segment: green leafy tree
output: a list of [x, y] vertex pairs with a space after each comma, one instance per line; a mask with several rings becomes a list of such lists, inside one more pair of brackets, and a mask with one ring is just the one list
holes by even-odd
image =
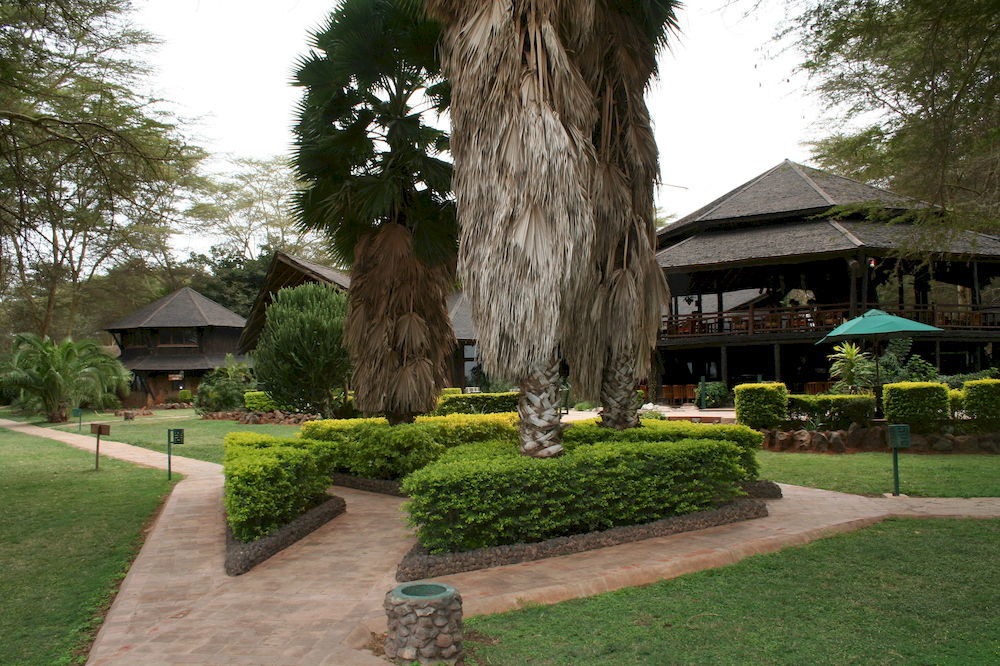
[[835, 353], [827, 357], [831, 362], [830, 377], [837, 380], [833, 388], [836, 392], [854, 394], [870, 392], [874, 384], [875, 374], [874, 364], [867, 353], [862, 351], [858, 345], [850, 342], [845, 342], [834, 347]]
[[453, 266], [456, 249], [455, 209], [450, 201], [452, 166], [439, 156], [448, 148], [448, 137], [443, 131], [427, 124], [426, 114], [442, 104], [446, 91], [440, 82], [435, 52], [438, 29], [411, 0], [348, 0], [335, 9], [325, 27], [312, 36], [314, 50], [299, 64], [295, 82], [306, 91], [297, 115], [295, 168], [303, 187], [295, 194], [294, 203], [300, 225], [326, 233], [337, 261], [350, 268], [351, 280], [345, 338], [354, 366], [355, 406], [366, 414], [385, 413], [391, 423], [411, 422], [416, 414], [433, 410], [445, 382], [455, 341], [446, 302], [454, 286]]
[[41, 406], [49, 422], [67, 422], [69, 410], [86, 403], [101, 404], [109, 397], [121, 392], [127, 393], [131, 380], [131, 375], [118, 360], [109, 357], [95, 342], [66, 339], [58, 344], [49, 338], [30, 334], [19, 334], [15, 338], [12, 352], [0, 372], [0, 386], [7, 390], [18, 391]]
[[272, 248], [266, 248], [255, 257], [249, 257], [240, 250], [222, 245], [212, 246], [208, 255], [194, 254], [185, 262], [186, 266], [195, 271], [189, 286], [211, 299], [242, 316], [248, 316], [266, 277], [271, 262]]
[[255, 371], [261, 388], [269, 393], [276, 403], [291, 407], [301, 412], [321, 414], [326, 417], [333, 417], [337, 403], [333, 396], [335, 391], [344, 387], [350, 376], [350, 359], [344, 343], [344, 323], [347, 312], [347, 297], [331, 285], [309, 284], [278, 291], [267, 311], [267, 317], [254, 354]]
[[[1000, 153], [996, 122], [1000, 115], [1000, 52], [1000, 24], [996, 0], [792, 0], [795, 11], [785, 36], [792, 38], [805, 57], [801, 68], [811, 76], [818, 92], [841, 127], [813, 147], [819, 163], [839, 173], [886, 186], [897, 192], [936, 204], [957, 214], [945, 222], [995, 231], [1000, 227]], [[940, 216], [928, 216], [927, 220], [941, 220]]]

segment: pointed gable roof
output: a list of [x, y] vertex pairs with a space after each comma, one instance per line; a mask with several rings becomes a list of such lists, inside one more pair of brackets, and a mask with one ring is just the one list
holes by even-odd
[[884, 202], [888, 207], [903, 208], [925, 207], [925, 203], [850, 179], [786, 160], [662, 230], [660, 234], [661, 239], [671, 238], [709, 227], [737, 225], [742, 221], [774, 219], [817, 212], [835, 206], [874, 201]]
[[142, 328], [188, 328], [214, 326], [219, 327], [242, 328], [245, 323], [244, 318], [188, 287], [184, 287], [107, 326], [106, 331]]

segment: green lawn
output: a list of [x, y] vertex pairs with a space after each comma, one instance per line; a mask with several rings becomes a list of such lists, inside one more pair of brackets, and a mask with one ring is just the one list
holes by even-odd
[[[0, 407], [0, 418], [28, 423], [42, 427], [61, 427], [69, 430], [68, 425], [74, 426], [71, 430], [75, 431], [78, 423], [77, 419], [71, 418], [69, 424], [65, 423], [56, 424], [45, 421], [45, 417], [38, 415], [28, 416], [16, 413], [9, 407]], [[196, 414], [194, 409], [180, 409], [178, 410], [161, 410], [154, 412], [154, 416], [136, 417], [141, 421], [162, 420], [184, 418], [194, 418]], [[85, 424], [93, 422], [117, 423], [123, 421], [122, 417], [116, 416], [111, 412], [95, 412], [89, 409], [84, 411], [82, 422]]]
[[137, 551], [143, 527], [171, 487], [164, 472], [102, 457], [99, 472], [95, 472], [93, 455], [50, 440], [23, 435], [0, 428], [0, 516], [0, 643], [0, 663], [21, 665], [69, 663], [86, 650], [101, 613]]
[[996, 593], [1000, 570], [1000, 520], [905, 520], [891, 520], [855, 533], [836, 536], [778, 553], [752, 557], [730, 566], [702, 572], [640, 588], [630, 588], [590, 598], [466, 620], [466, 628], [487, 640], [465, 641], [475, 654], [472, 664], [507, 665], [759, 664], [994, 664], [1000, 662], [1000, 597]]
[[[148, 416], [144, 419], [140, 417], [133, 422], [112, 422], [110, 440], [122, 442], [166, 453], [166, 429], [171, 428], [181, 428], [185, 430], [185, 444], [173, 448], [173, 454], [207, 461], [221, 463], [223, 458], [223, 439], [226, 434], [233, 431], [249, 431], [284, 436], [294, 436], [299, 430], [299, 426], [265, 425], [244, 425], [231, 421], [202, 420], [198, 418], [151, 420]], [[76, 432], [76, 425], [61, 425], [60, 429]]]
[[[858, 494], [880, 494], [892, 491], [892, 453], [866, 453], [834, 455], [761, 451], [757, 454], [761, 465], [760, 477], [778, 482]], [[923, 455], [902, 453], [900, 457], [900, 491], [908, 495], [938, 497], [1000, 497], [1000, 455]]]

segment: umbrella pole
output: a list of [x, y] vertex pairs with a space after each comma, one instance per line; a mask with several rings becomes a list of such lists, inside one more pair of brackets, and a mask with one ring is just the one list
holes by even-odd
[[884, 417], [884, 412], [882, 402], [882, 387], [880, 375], [879, 346], [879, 341], [876, 337], [874, 341], [874, 350], [876, 377], [875, 378], [875, 401], [876, 399], [875, 414], [876, 418], [880, 418]]

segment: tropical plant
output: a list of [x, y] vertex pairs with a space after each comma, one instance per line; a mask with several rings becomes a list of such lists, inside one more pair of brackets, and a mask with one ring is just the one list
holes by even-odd
[[343, 342], [344, 321], [347, 309], [347, 297], [334, 286], [310, 283], [278, 291], [267, 311], [267, 317], [254, 354], [254, 369], [260, 386], [277, 404], [286, 405], [302, 412], [318, 413], [329, 419], [334, 413], [333, 391], [340, 388], [346, 396], [346, 385], [350, 372], [350, 360]]
[[127, 393], [131, 382], [131, 373], [118, 361], [109, 356], [94, 341], [74, 341], [68, 338], [58, 344], [49, 338], [26, 333], [15, 336], [11, 354], [0, 371], [0, 385], [8, 390], [16, 390], [40, 406], [49, 422], [67, 422], [69, 410], [84, 403], [104, 404], [108, 396], [119, 392]]
[[828, 356], [831, 363], [830, 374], [831, 378], [838, 380], [833, 387], [834, 392], [856, 394], [870, 392], [874, 384], [875, 367], [867, 352], [863, 352], [859, 346], [850, 342], [845, 342], [834, 347], [835, 353]]
[[244, 393], [256, 388], [256, 382], [254, 374], [247, 363], [236, 361], [232, 354], [226, 354], [225, 365], [212, 370], [205, 375], [198, 386], [194, 399], [195, 408], [200, 413], [238, 410], [244, 406], [243, 399]]
[[[625, 3], [601, 0], [592, 3], [594, 15], [587, 44], [575, 54], [581, 71], [592, 92], [597, 112], [592, 138], [595, 161], [591, 192], [595, 223], [594, 273], [586, 279], [597, 286], [596, 306], [584, 311], [591, 316], [587, 345], [577, 344], [566, 349], [576, 391], [583, 397], [598, 397], [603, 408], [601, 425], [621, 429], [639, 426], [638, 406], [634, 392], [636, 384], [650, 373], [650, 352], [654, 349], [663, 309], [670, 295], [655, 256], [656, 229], [654, 188], [659, 172], [656, 147], [644, 93], [656, 71], [656, 55], [676, 26], [677, 0], [644, 0]], [[599, 396], [594, 395], [595, 380], [599, 380]]]
[[298, 111], [296, 171], [304, 186], [293, 198], [300, 225], [326, 232], [337, 260], [352, 270], [345, 338], [354, 366], [355, 406], [366, 414], [385, 413], [391, 423], [412, 421], [416, 413], [433, 411], [446, 380], [454, 339], [446, 301], [453, 288], [456, 234], [453, 204], [449, 200], [452, 166], [437, 156], [449, 147], [446, 133], [425, 123], [424, 112], [442, 106], [447, 90], [439, 81], [435, 50], [438, 27], [422, 16], [415, 2], [404, 0], [349, 0], [333, 11], [325, 28], [311, 36], [316, 50], [299, 63], [295, 83], [307, 90]]

